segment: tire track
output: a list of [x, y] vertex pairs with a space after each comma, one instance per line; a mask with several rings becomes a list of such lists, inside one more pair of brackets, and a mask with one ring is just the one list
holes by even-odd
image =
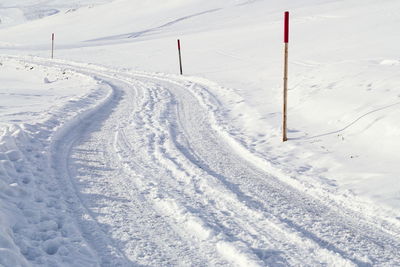
[[[236, 264], [244, 266], [256, 265], [355, 265], [362, 266], [385, 265], [400, 265], [400, 252], [399, 229], [391, 224], [374, 223], [372, 219], [332, 202], [309, 194], [288, 184], [254, 164], [232, 147], [211, 119], [214, 105], [219, 103], [203, 103], [198, 94], [201, 86], [186, 80], [138, 72], [132, 73], [115, 71], [103, 67], [64, 62], [59, 61], [58, 65], [98, 77], [114, 85], [119, 94], [119, 100], [104, 109], [104, 113], [87, 119], [92, 122], [78, 128], [78, 133], [66, 135], [69, 139], [66, 146], [54, 147], [63, 156], [55, 156], [54, 161], [68, 162], [66, 157], [72, 157], [62, 173], [74, 170], [64, 179], [76, 184], [72, 189], [79, 199], [76, 205], [86, 207], [95, 223], [95, 227], [106, 236], [103, 241], [87, 233], [86, 237], [97, 250], [99, 255], [104, 252], [110, 258], [117, 257], [108, 251], [111, 245], [113, 251], [121, 251], [130, 261], [120, 264], [167, 265], [193, 265], [198, 266]], [[38, 62], [42, 64], [50, 64], [43, 60]]]

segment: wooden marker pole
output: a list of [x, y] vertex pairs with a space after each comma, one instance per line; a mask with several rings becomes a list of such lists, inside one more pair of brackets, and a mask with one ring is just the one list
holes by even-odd
[[288, 140], [287, 135], [287, 107], [288, 87], [287, 89], [288, 81], [288, 53], [289, 33], [289, 12], [286, 11], [284, 17], [284, 43], [285, 47], [284, 48], [284, 85], [283, 106], [283, 142], [287, 141]]
[[181, 52], [181, 48], [180, 41], [179, 39], [177, 40], [178, 46], [179, 60], [180, 68], [180, 72], [181, 76], [183, 74], [182, 67], [182, 63]]
[[52, 33], [52, 46], [51, 55], [51, 59], [55, 58], [54, 57], [54, 33]]

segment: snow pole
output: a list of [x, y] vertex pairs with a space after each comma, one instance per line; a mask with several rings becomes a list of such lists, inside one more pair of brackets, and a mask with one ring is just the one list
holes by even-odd
[[287, 108], [288, 88], [287, 89], [288, 81], [288, 54], [289, 32], [289, 13], [287, 10], [284, 14], [284, 84], [283, 105], [283, 128], [282, 126], [283, 134], [283, 142], [287, 141], [288, 140], [287, 135]]
[[53, 32], [52, 35], [52, 46], [51, 55], [51, 59], [55, 58], [54, 57], [54, 36], [55, 36]]
[[182, 63], [181, 52], [181, 48], [180, 41], [179, 39], [177, 40], [178, 46], [179, 62], [180, 68], [180, 72], [181, 76], [183, 74], [182, 67]]

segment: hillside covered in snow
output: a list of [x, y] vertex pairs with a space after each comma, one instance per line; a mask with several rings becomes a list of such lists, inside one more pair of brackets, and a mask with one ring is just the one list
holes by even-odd
[[[0, 266], [327, 266], [395, 266], [400, 264], [400, 123], [400, 59], [399, 52], [400, 3], [395, 0], [376, 1], [304, 0], [295, 1], [239, 0], [202, 1], [198, 0], [75, 0], [71, 1], [3, 0], [0, 4], [0, 242]], [[288, 140], [282, 144], [283, 43], [283, 11], [290, 11]], [[179, 75], [177, 39], [182, 42], [183, 75]], [[55, 34], [55, 58], [50, 60], [51, 34]]]

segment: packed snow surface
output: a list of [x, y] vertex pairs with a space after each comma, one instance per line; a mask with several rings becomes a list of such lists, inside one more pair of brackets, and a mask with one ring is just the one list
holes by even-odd
[[[17, 1], [2, 0], [0, 6], [0, 266], [400, 266], [400, 169], [399, 164], [400, 138], [400, 58], [398, 54], [400, 18], [400, 4], [397, 0], [377, 1], [302, 0], [298, 1], [194, 0], [143, 1], [133, 0]], [[287, 9], [291, 14], [291, 31], [289, 49], [289, 142], [281, 143], [283, 51], [282, 15]], [[181, 39], [184, 76], [176, 75], [179, 69], [176, 42]], [[50, 59], [51, 33], [55, 33], [55, 59]]]

